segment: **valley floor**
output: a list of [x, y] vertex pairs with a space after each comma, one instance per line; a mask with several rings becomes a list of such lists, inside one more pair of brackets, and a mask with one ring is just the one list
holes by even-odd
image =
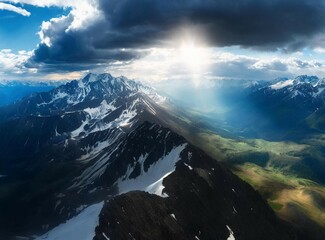
[[259, 191], [280, 218], [293, 224], [299, 229], [301, 229], [317, 239], [324, 239], [325, 233], [325, 186], [317, 180], [308, 178], [308, 173], [303, 172], [304, 166], [300, 165], [307, 156], [316, 155], [316, 159], [324, 160], [320, 149], [324, 143], [321, 136], [314, 136], [300, 143], [288, 142], [272, 142], [259, 139], [236, 139], [226, 138], [205, 129], [200, 129], [194, 136], [185, 131], [181, 134], [185, 134], [190, 141], [202, 149], [215, 159], [222, 159], [222, 163], [238, 176]]

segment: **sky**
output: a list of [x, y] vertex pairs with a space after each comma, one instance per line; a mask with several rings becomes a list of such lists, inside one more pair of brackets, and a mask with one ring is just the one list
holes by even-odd
[[319, 0], [105, 0], [0, 0], [0, 79], [13, 80], [54, 80], [77, 79], [89, 72], [109, 72], [114, 75], [123, 75], [131, 78], [158, 84], [180, 80], [190, 82], [196, 85], [208, 84], [219, 79], [267, 80], [282, 77], [292, 77], [304, 74], [325, 77], [325, 0]]

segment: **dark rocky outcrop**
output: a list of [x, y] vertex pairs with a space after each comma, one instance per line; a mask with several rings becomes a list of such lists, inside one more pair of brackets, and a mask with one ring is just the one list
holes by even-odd
[[106, 203], [100, 215], [100, 223], [96, 230], [95, 240], [124, 240], [128, 239], [147, 240], [151, 239], [160, 240], [175, 239], [179, 240], [192, 239], [234, 239], [230, 237], [232, 233], [236, 240], [241, 239], [271, 239], [298, 239], [293, 230], [280, 221], [261, 196], [246, 183], [221, 166], [215, 161], [196, 148], [189, 146], [182, 153], [182, 158], [174, 172], [164, 179], [164, 192], [169, 196], [165, 198], [138, 191], [117, 196]]

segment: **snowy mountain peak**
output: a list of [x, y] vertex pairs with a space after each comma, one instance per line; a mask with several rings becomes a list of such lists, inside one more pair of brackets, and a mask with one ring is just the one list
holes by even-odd
[[81, 80], [85, 83], [89, 83], [93, 82], [100, 81], [106, 82], [111, 80], [114, 79], [112, 75], [108, 73], [98, 74], [90, 73], [88, 74]]
[[319, 78], [316, 76], [300, 75], [301, 76], [297, 76], [294, 80], [296, 81], [294, 82], [301, 83], [315, 83], [319, 81]]
[[312, 76], [302, 75], [292, 79], [278, 79], [270, 82], [266, 85], [256, 90], [253, 90], [253, 94], [255, 97], [258, 96], [265, 98], [274, 99], [271, 101], [278, 102], [291, 102], [295, 105], [299, 103], [300, 106], [305, 106], [312, 111], [313, 111], [325, 105], [325, 79], [321, 79], [316, 76]]
[[293, 79], [284, 78], [280, 78], [273, 81], [272, 80], [272, 84], [269, 87], [274, 90], [278, 90], [289, 87], [294, 87], [298, 85], [303, 84], [311, 85], [314, 87], [315, 87], [319, 84], [318, 83], [322, 81], [322, 79], [320, 79], [316, 76], [300, 75], [302, 76], [298, 76]]
[[[123, 77], [114, 77], [109, 74], [89, 74], [79, 81], [75, 80], [54, 89], [48, 92], [38, 93], [34, 95], [17, 102], [10, 117], [20, 117], [35, 116], [39, 118], [45, 118], [59, 116], [63, 119], [69, 116], [74, 116], [74, 125], [69, 132], [54, 131], [56, 137], [69, 135], [72, 139], [81, 138], [93, 133], [103, 131], [113, 127], [122, 128], [132, 128], [138, 125], [142, 121], [143, 115], [150, 115], [153, 117], [157, 115], [157, 109], [161, 108], [165, 98], [161, 96], [153, 89], [136, 82]], [[2, 118], [6, 119], [6, 115]]]
[[323, 79], [319, 79], [316, 83], [315, 85], [314, 83], [314, 87], [325, 87], [325, 78], [321, 78]]
[[136, 82], [127, 78], [122, 76], [118, 77], [114, 77], [110, 74], [109, 73], [97, 74], [89, 73], [82, 79], [78, 81], [78, 86], [81, 88], [88, 88], [88, 90], [91, 90], [104, 91], [108, 94], [119, 94], [122, 92], [142, 92], [146, 90], [153, 91], [153, 89], [149, 87], [143, 85], [139, 82]]

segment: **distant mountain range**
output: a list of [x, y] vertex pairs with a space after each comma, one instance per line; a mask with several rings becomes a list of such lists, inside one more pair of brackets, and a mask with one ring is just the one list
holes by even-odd
[[[278, 219], [265, 200], [252, 188], [180, 135], [180, 128], [186, 124], [173, 104], [150, 87], [123, 77], [116, 78], [108, 74], [89, 74], [82, 79], [70, 82], [46, 92], [35, 93], [0, 109], [0, 176], [0, 237], [7, 239], [23, 236], [27, 239], [112, 239], [239, 239], [305, 239], [304, 235]], [[320, 109], [318, 99], [323, 99], [324, 93], [320, 91], [323, 82], [299, 80], [290, 81], [286, 79], [277, 81], [261, 86], [253, 85], [247, 96], [248, 100], [255, 100], [258, 107], [263, 106], [270, 109], [273, 97], [279, 96], [291, 104], [291, 98], [284, 97], [284, 89], [300, 92], [294, 98], [300, 101], [300, 96], [313, 96], [317, 101], [302, 100], [310, 113], [315, 114], [310, 105]], [[263, 94], [267, 96], [267, 102], [258, 101]]]
[[[197, 113], [198, 118], [202, 120], [216, 129], [224, 128], [236, 135], [253, 138], [261, 138], [271, 140], [296, 139], [301, 137], [301, 135], [295, 135], [298, 129], [304, 128], [304, 133], [322, 132], [322, 129], [317, 126], [322, 126], [323, 122], [321, 118], [316, 119], [316, 112], [322, 112], [325, 105], [325, 79], [321, 79], [315, 76], [299, 76], [293, 79], [281, 78], [270, 81], [219, 80], [213, 87], [199, 90], [205, 93], [199, 100], [195, 99], [195, 89], [191, 90], [187, 90], [186, 95], [194, 95], [193, 100], [184, 98], [176, 100], [178, 104], [184, 107], [192, 109]], [[317, 121], [316, 125], [310, 121]], [[310, 116], [314, 113], [314, 117]], [[311, 125], [316, 126], [311, 128]]]
[[12, 103], [18, 100], [35, 92], [45, 92], [53, 89], [64, 83], [61, 81], [47, 81], [49, 82], [43, 81], [38, 82], [36, 81], [10, 81], [0, 80], [0, 106], [7, 105]]
[[295, 138], [295, 135], [291, 133], [297, 129], [295, 128], [301, 128], [303, 122], [305, 122], [308, 117], [320, 109], [325, 108], [325, 79], [320, 79], [314, 76], [300, 76], [294, 79], [283, 79], [274, 81], [253, 91], [249, 95], [247, 99], [260, 115], [262, 115], [269, 120], [269, 125], [265, 125], [270, 129], [278, 128], [278, 131], [283, 131], [277, 136], [282, 137]]

